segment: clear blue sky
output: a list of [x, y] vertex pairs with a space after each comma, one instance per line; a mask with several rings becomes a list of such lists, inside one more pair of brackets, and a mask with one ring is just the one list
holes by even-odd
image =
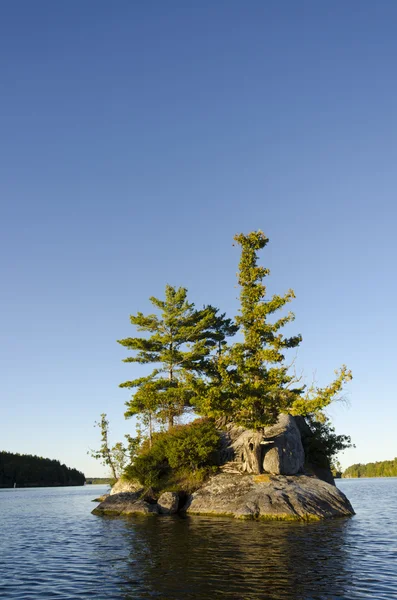
[[115, 340], [133, 335], [129, 314], [150, 309], [149, 295], [161, 296], [166, 283], [187, 286], [195, 304], [213, 303], [233, 317], [237, 309], [236, 272], [239, 252], [232, 245], [233, 234], [261, 228], [271, 239], [262, 261], [271, 268], [270, 290], [281, 293], [291, 287], [296, 291], [294, 331], [304, 335], [296, 366], [323, 385], [333, 377], [333, 370], [345, 362], [353, 371], [354, 381], [348, 387], [349, 406], [337, 405], [330, 410], [338, 432], [350, 434], [357, 447], [342, 454], [342, 465], [396, 457], [395, 428], [397, 409], [394, 376], [397, 360], [396, 285], [397, 85], [395, 76], [397, 53], [397, 3], [393, 0], [343, 2], [235, 0], [188, 2], [180, 0], [54, 2], [50, 0], [3, 0], [0, 9], [0, 241], [1, 249], [0, 344], [1, 448], [57, 458], [92, 475], [105, 472], [85, 451], [99, 444], [93, 424], [102, 412], [109, 414], [114, 442], [133, 428], [122, 416], [129, 393], [117, 384], [136, 375], [139, 368], [120, 362], [126, 353]]

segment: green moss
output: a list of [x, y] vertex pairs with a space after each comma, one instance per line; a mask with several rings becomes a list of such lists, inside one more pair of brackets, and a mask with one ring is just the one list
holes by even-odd
[[266, 514], [262, 515], [246, 514], [237, 515], [229, 512], [197, 512], [188, 510], [190, 511], [186, 514], [189, 516], [221, 517], [234, 518], [239, 520], [254, 521], [263, 521], [270, 522], [268, 521], [299, 522], [318, 522], [322, 518], [316, 515], [306, 514], [302, 516], [287, 513], [279, 514]]

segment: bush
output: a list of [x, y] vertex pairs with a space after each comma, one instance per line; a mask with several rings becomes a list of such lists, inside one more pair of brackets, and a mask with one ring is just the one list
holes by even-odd
[[[213, 464], [213, 455], [219, 444], [219, 434], [211, 420], [199, 419], [187, 425], [174, 427], [166, 433], [156, 433], [153, 439], [152, 447], [143, 446], [140, 453], [135, 459], [133, 464], [128, 467], [125, 472], [128, 478], [137, 479], [146, 488], [157, 490], [162, 489], [167, 482], [178, 480], [178, 474], [182, 475], [185, 480], [187, 471], [196, 472], [196, 471], [205, 472], [206, 468]], [[201, 475], [197, 479], [202, 479]]]
[[188, 425], [176, 427], [171, 432], [170, 436], [166, 445], [166, 456], [169, 466], [176, 469], [186, 467], [194, 471], [203, 466], [210, 464], [211, 460], [211, 456], [218, 446], [219, 442], [219, 435], [212, 421], [199, 420]]
[[316, 421], [314, 418], [306, 417], [308, 423], [313, 435], [302, 438], [306, 458], [307, 462], [323, 468], [329, 468], [334, 461], [338, 453], [348, 448], [353, 447], [350, 436], [336, 434], [335, 431], [327, 418], [324, 422]]

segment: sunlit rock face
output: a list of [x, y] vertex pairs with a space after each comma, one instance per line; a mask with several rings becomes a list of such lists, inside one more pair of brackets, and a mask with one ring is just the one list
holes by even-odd
[[279, 416], [278, 422], [275, 426], [269, 427], [264, 429], [263, 440], [262, 445], [264, 445], [263, 471], [273, 474], [289, 475], [293, 475], [303, 471], [305, 456], [300, 433], [294, 418], [290, 415], [283, 414]]
[[189, 515], [200, 514], [219, 516], [226, 515], [237, 518], [299, 520], [315, 520], [354, 515], [354, 511], [349, 501], [340, 490], [336, 488], [329, 468], [318, 468], [305, 461], [304, 445], [313, 433], [303, 418], [284, 414], [279, 416], [276, 424], [260, 431], [248, 430], [230, 423], [218, 423], [222, 442], [215, 458], [220, 470], [191, 494], [182, 489], [177, 492], [165, 492], [159, 496], [151, 492], [145, 491], [136, 483], [121, 478], [112, 489], [111, 494], [94, 510], [94, 514], [131, 515], [135, 514], [156, 515], [169, 515], [181, 512]]
[[122, 477], [114, 484], [110, 492], [110, 496], [111, 495], [122, 493], [133, 493], [137, 491], [142, 487], [136, 482], [130, 481]]
[[226, 425], [221, 435], [221, 448], [219, 452], [219, 462], [225, 471], [258, 474], [265, 472], [273, 474], [288, 475], [293, 475], [303, 471], [305, 456], [300, 433], [294, 418], [290, 415], [281, 414], [276, 424], [261, 431], [254, 431], [230, 424]]
[[255, 475], [249, 475], [226, 473], [221, 473], [214, 476], [203, 486], [189, 497], [184, 509], [188, 515], [198, 514], [242, 518], [273, 520], [316, 520], [354, 515], [354, 511], [346, 496], [337, 488], [317, 478], [304, 475], [289, 476]]

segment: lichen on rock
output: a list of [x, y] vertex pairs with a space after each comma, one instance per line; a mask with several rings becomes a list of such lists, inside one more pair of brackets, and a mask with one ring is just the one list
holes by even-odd
[[354, 511], [346, 496], [336, 487], [318, 479], [304, 475], [290, 476], [271, 476], [263, 480], [262, 476], [242, 475], [227, 473], [221, 473], [212, 477], [205, 485], [190, 496], [183, 510], [188, 514], [227, 515], [239, 518], [264, 519], [313, 520], [353, 515]]

